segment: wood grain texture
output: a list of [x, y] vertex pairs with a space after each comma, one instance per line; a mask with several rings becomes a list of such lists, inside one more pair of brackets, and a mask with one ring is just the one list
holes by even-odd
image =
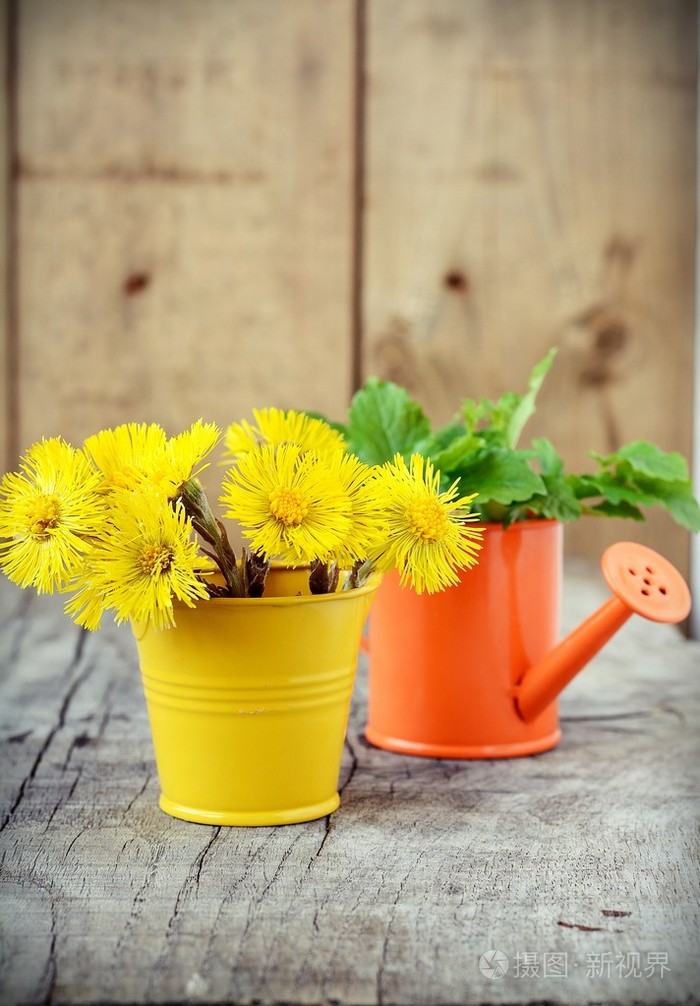
[[21, 440], [24, 445], [41, 436], [60, 434], [78, 441], [96, 428], [129, 420], [156, 420], [173, 433], [200, 417], [226, 424], [265, 404], [342, 411], [351, 385], [350, 272], [354, 39], [351, 0], [270, 0], [263, 5], [250, 0], [102, 0], [29, 0], [20, 4], [20, 168]]
[[[64, 619], [58, 598], [36, 598], [2, 580], [0, 584], [0, 627], [2, 752], [0, 843], [0, 998], [3, 1003], [134, 1003], [459, 1004], [539, 1002], [562, 1004], [697, 1004], [699, 705], [700, 644], [688, 643], [672, 628], [632, 619], [566, 691], [561, 704], [564, 738], [558, 749], [540, 756], [504, 761], [464, 762], [409, 758], [370, 748], [363, 739], [367, 670], [361, 661], [341, 777], [342, 807], [328, 819], [276, 829], [230, 829], [186, 824], [163, 815], [157, 808], [158, 788], [133, 641], [126, 630], [109, 627], [86, 636]], [[607, 594], [598, 573], [573, 561], [565, 577], [564, 629], [572, 628]], [[623, 977], [619, 965], [639, 955], [644, 970], [651, 954], [667, 954], [664, 975]], [[496, 948], [510, 956], [509, 974], [490, 981], [478, 969], [480, 955]], [[543, 955], [566, 954], [568, 977], [545, 977]], [[539, 974], [527, 975], [525, 954], [537, 955]]]
[[12, 355], [10, 343], [11, 315], [9, 305], [12, 294], [9, 261], [12, 227], [8, 216], [11, 194], [10, 186], [11, 126], [10, 104], [12, 100], [11, 89], [6, 86], [8, 81], [8, 61], [10, 54], [10, 16], [8, 0], [0, 0], [0, 79], [3, 83], [3, 94], [0, 103], [0, 288], [2, 292], [0, 299], [0, 465], [5, 471], [13, 459], [11, 439], [14, 432], [12, 428], [12, 390], [11, 383]]
[[[367, 134], [364, 299], [364, 370], [407, 384], [438, 423], [448, 419], [464, 396], [491, 397], [524, 387], [530, 369], [552, 344], [561, 349], [527, 436], [546, 435], [560, 447], [571, 470], [587, 470], [589, 450], [607, 453], [629, 440], [645, 438], [690, 457], [694, 319], [696, 70], [697, 66], [696, 4], [687, 0], [589, 0], [513, 2], [509, 0], [376, 0], [368, 4]], [[567, 533], [567, 548], [597, 554], [610, 541], [631, 536], [647, 542], [687, 569], [689, 537], [662, 514], [641, 529], [622, 522], [582, 522]]]

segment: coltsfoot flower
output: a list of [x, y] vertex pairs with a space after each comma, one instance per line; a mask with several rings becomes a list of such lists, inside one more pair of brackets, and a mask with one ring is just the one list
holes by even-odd
[[167, 437], [164, 430], [158, 424], [129, 423], [102, 430], [84, 440], [83, 448], [102, 474], [104, 489], [108, 491], [116, 489], [133, 489], [147, 481], [162, 462], [166, 452]]
[[35, 443], [21, 459], [20, 471], [6, 474], [0, 483], [0, 537], [8, 540], [0, 542], [0, 562], [7, 576], [21, 587], [33, 586], [39, 594], [61, 589], [81, 562], [105, 518], [104, 500], [99, 492], [100, 477], [83, 453], [58, 437]]
[[138, 491], [116, 491], [107, 522], [74, 585], [78, 590], [66, 606], [66, 611], [79, 624], [90, 629], [97, 629], [103, 612], [114, 608], [116, 621], [148, 622], [156, 628], [164, 628], [175, 624], [173, 596], [189, 606], [209, 596], [206, 586], [199, 577], [203, 563], [190, 521], [181, 503], [173, 505], [159, 496], [153, 497]]
[[469, 508], [474, 496], [459, 496], [457, 483], [441, 493], [439, 471], [417, 454], [407, 465], [400, 454], [383, 467], [368, 465], [349, 451], [342, 436], [320, 418], [278, 409], [254, 410], [255, 426], [243, 421], [228, 428], [227, 447], [236, 456], [224, 478], [220, 501], [246, 541], [237, 557], [223, 523], [212, 511], [198, 476], [222, 435], [217, 425], [199, 420], [181, 434], [170, 438], [158, 424], [129, 423], [95, 433], [78, 450], [59, 438], [34, 444], [23, 458], [20, 471], [5, 475], [0, 487], [0, 566], [19, 586], [33, 586], [40, 592], [71, 592], [65, 611], [81, 626], [95, 630], [108, 610], [118, 623], [129, 620], [162, 629], [175, 624], [175, 601], [191, 606], [209, 598], [263, 597], [267, 573], [273, 559], [290, 566], [310, 566], [309, 589], [314, 594], [361, 587], [372, 573], [398, 569], [402, 583], [430, 593], [458, 581], [458, 571], [476, 563], [482, 531], [466, 526], [478, 517]]
[[222, 488], [221, 502], [227, 509], [226, 516], [235, 517], [255, 552], [265, 558], [278, 558], [292, 565], [301, 565], [316, 559], [327, 562], [347, 538], [351, 525], [348, 495], [314, 452], [303, 453], [297, 444], [284, 444], [277, 447], [268, 445], [242, 455], [225, 476]]
[[278, 408], [254, 409], [255, 427], [245, 420], [229, 425], [225, 435], [226, 456], [235, 458], [266, 445], [275, 446], [286, 444], [293, 444], [298, 446], [301, 452], [312, 451], [322, 454], [342, 450], [346, 447], [344, 437], [323, 420], [292, 410], [285, 411]]
[[185, 483], [206, 467], [205, 459], [219, 441], [221, 433], [216, 424], [203, 422], [200, 418], [188, 430], [170, 439], [158, 424], [132, 423], [121, 425], [113, 429], [105, 429], [86, 439], [84, 448], [103, 475], [105, 490], [134, 489], [147, 485], [150, 492], [158, 492], [170, 499], [175, 498]]
[[476, 494], [459, 498], [457, 482], [444, 492], [439, 489], [440, 475], [431, 462], [419, 455], [412, 455], [409, 466], [398, 453], [393, 460], [381, 468], [379, 477], [383, 486], [384, 511], [387, 523], [387, 535], [383, 543], [369, 555], [377, 569], [384, 572], [396, 567], [402, 585], [410, 584], [418, 593], [439, 591], [459, 581], [457, 570], [468, 568], [477, 562], [483, 533], [480, 529], [469, 527], [467, 523], [478, 520], [478, 514], [469, 511]]

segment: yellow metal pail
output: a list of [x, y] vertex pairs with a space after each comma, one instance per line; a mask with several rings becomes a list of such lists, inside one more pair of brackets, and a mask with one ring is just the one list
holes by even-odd
[[176, 627], [160, 631], [138, 624], [134, 628], [161, 789], [160, 808], [173, 817], [205, 824], [251, 826], [288, 824], [321, 818], [339, 806], [337, 784], [361, 635], [379, 579], [375, 578], [362, 588], [329, 595], [271, 596], [255, 599], [211, 599], [192, 608], [176, 604]]

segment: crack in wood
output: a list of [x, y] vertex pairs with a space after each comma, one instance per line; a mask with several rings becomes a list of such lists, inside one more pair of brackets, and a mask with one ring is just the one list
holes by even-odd
[[[213, 942], [225, 906], [231, 902], [235, 891], [250, 875], [254, 863], [265, 850], [264, 846], [258, 846], [249, 858], [245, 869], [238, 882], [233, 888], [227, 889], [219, 904], [214, 922], [208, 934], [206, 947], [202, 955], [201, 971], [206, 974], [210, 961], [213, 948]], [[250, 906], [249, 904], [244, 935], [250, 925]], [[242, 942], [243, 937], [240, 938], [239, 947]]]
[[606, 931], [604, 927], [586, 925], [573, 923], [561, 920], [557, 920], [557, 925], [564, 928], [575, 929], [585, 932], [601, 932]]
[[[71, 683], [60, 706], [56, 723], [48, 732], [36, 755], [28, 773], [20, 784], [15, 798], [8, 811], [0, 824], [0, 833], [5, 829], [16, 813], [24, 797], [28, 785], [36, 776], [43, 760], [55, 736], [64, 728], [69, 708], [76, 693], [94, 668], [93, 663], [87, 663], [83, 671]], [[66, 676], [70, 676], [80, 664], [87, 634], [87, 630], [80, 630], [77, 640], [73, 657], [66, 670]]]
[[359, 763], [357, 754], [348, 734], [347, 733], [343, 743], [350, 756], [351, 762], [349, 772], [347, 777], [338, 791], [340, 798], [351, 782], [357, 770]]
[[60, 181], [67, 180], [87, 182], [102, 181], [111, 181], [123, 183], [133, 183], [154, 181], [158, 183], [216, 185], [249, 184], [260, 184], [266, 181], [265, 172], [254, 168], [247, 170], [213, 169], [207, 170], [167, 163], [152, 163], [130, 164], [113, 162], [92, 168], [75, 166], [65, 167], [31, 163], [25, 160], [14, 163], [14, 177], [25, 180]]
[[[221, 826], [213, 826], [212, 833], [203, 847], [198, 854], [177, 893], [171, 914], [164, 930], [165, 948], [154, 963], [149, 990], [149, 994], [152, 987], [153, 978], [160, 973], [167, 967], [168, 941], [176, 936], [175, 930], [180, 912], [180, 906], [183, 900], [193, 889], [198, 892], [204, 861], [221, 832]], [[143, 892], [151, 877], [147, 877], [142, 888]]]
[[11, 621], [11, 635], [5, 662], [7, 667], [13, 667], [19, 660], [22, 642], [26, 635], [30, 621], [28, 614], [35, 599], [28, 589], [20, 594], [17, 611]]
[[51, 813], [47, 821], [44, 831], [46, 833], [49, 829], [56, 814], [61, 806], [72, 797], [82, 774], [82, 769], [78, 768], [74, 779], [66, 796], [62, 795], [60, 796]]
[[[103, 699], [105, 707], [104, 711], [101, 717], [95, 735], [91, 736], [85, 731], [83, 731], [72, 739], [65, 757], [63, 765], [63, 771], [67, 770], [71, 760], [73, 752], [76, 748], [81, 748], [89, 744], [97, 744], [101, 739], [111, 718], [111, 700], [116, 688], [117, 682], [112, 680], [108, 685]], [[93, 716], [91, 715], [87, 721], [92, 722]]]
[[49, 897], [51, 921], [51, 929], [50, 940], [47, 959], [40, 981], [40, 988], [47, 980], [47, 990], [41, 1002], [41, 1006], [50, 1006], [53, 1000], [58, 969], [56, 955], [57, 929], [57, 912], [55, 900], [51, 892], [49, 892]]
[[290, 856], [292, 851], [299, 840], [301, 832], [286, 849], [277, 865], [269, 882], [267, 882], [260, 895], [259, 900], [262, 903], [265, 897], [274, 884], [284, 865]]
[[655, 707], [663, 713], [673, 716], [685, 727], [687, 724], [687, 718], [684, 712], [668, 702], [664, 702]]
[[67, 847], [64, 854], [64, 860], [67, 860], [69, 854], [72, 850], [73, 847], [82, 835], [86, 832], [87, 828], [81, 828], [71, 841]]
[[170, 937], [180, 911], [180, 904], [185, 895], [193, 888], [198, 891], [204, 860], [221, 832], [221, 826], [214, 826], [213, 831], [204, 847], [199, 852], [189, 872], [180, 887], [176, 896], [173, 910], [167, 925], [165, 934], [166, 940]]
[[145, 780], [143, 784], [131, 800], [130, 800], [125, 809], [122, 816], [122, 823], [126, 818], [136, 802], [144, 793], [151, 779], [151, 773], [147, 771]]
[[[157, 846], [155, 852], [147, 866], [142, 883], [132, 899], [130, 913], [118, 938], [114, 951], [113, 960], [118, 963], [123, 953], [123, 948], [133, 927], [140, 917], [141, 913], [141, 907], [146, 901], [144, 895], [151, 883], [158, 864], [164, 853], [164, 846]], [[130, 838], [123, 844], [119, 856], [136, 839]]]
[[621, 720], [637, 719], [639, 718], [644, 719], [648, 718], [653, 714], [648, 710], [633, 710], [635, 711], [605, 714], [603, 713], [598, 714], [574, 715], [566, 715], [560, 717], [562, 722], [569, 722], [573, 723], [584, 722], [603, 722]]
[[324, 825], [325, 825], [320, 844], [315, 852], [312, 856], [307, 867], [307, 872], [311, 869], [313, 864], [317, 862], [322, 852], [331, 830], [332, 823], [331, 820], [332, 815], [328, 814], [324, 819]]
[[396, 907], [400, 901], [404, 889], [409, 878], [418, 864], [425, 855], [425, 850], [422, 850], [405, 873], [400, 883], [393, 901], [391, 914], [387, 924], [382, 946], [382, 950], [376, 980], [376, 988], [377, 1006], [383, 1006], [384, 1000], [383, 980], [388, 954], [388, 947], [396, 914]]

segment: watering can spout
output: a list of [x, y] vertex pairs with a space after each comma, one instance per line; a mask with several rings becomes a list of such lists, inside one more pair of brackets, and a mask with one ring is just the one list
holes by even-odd
[[527, 671], [516, 692], [515, 701], [519, 715], [526, 722], [530, 722], [546, 708], [569, 682], [626, 621], [635, 612], [653, 621], [676, 624], [688, 616], [691, 605], [690, 593], [682, 576], [668, 560], [645, 546], [630, 542], [619, 542], [606, 550], [601, 561], [604, 577], [613, 595], [596, 611], [540, 661]]

